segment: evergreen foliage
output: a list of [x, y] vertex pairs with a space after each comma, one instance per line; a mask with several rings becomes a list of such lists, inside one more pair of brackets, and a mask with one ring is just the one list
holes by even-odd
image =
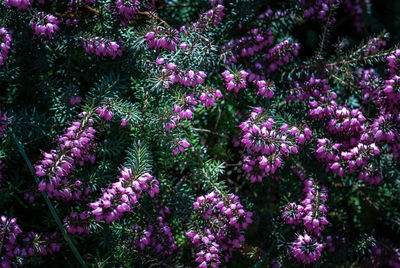
[[[380, 1], [342, 0], [302, 0], [280, 1], [245, 0], [68, 0], [0, 0], [0, 267], [7, 267], [235, 267], [400, 267], [400, 52], [397, 33], [398, 15], [385, 9]], [[400, 5], [393, 3], [393, 10], [400, 10]]]

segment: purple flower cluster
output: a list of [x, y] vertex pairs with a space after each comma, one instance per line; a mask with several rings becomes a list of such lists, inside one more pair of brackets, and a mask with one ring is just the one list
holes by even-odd
[[398, 85], [399, 81], [400, 69], [400, 59], [399, 61], [400, 53], [400, 49], [397, 49], [394, 54], [387, 57], [387, 61], [389, 77], [386, 79], [385, 84], [381, 93], [380, 91], [380, 99], [378, 100], [378, 104], [381, 103], [382, 105], [382, 109], [385, 113], [389, 114], [398, 115], [400, 114], [400, 89]]
[[213, 5], [213, 7], [223, 3], [223, 0], [211, 0], [210, 3], [212, 7]]
[[[180, 99], [178, 103], [173, 106], [173, 115], [169, 117], [165, 125], [165, 131], [167, 132], [175, 128], [180, 125], [180, 121], [186, 119], [191, 120], [194, 112], [194, 107], [201, 103], [206, 108], [214, 106], [215, 100], [223, 97], [221, 91], [207, 86], [203, 86], [204, 81], [207, 77], [206, 73], [202, 71], [184, 70], [180, 70], [175, 63], [167, 63], [164, 58], [157, 58], [155, 64], [160, 67], [160, 80], [164, 87], [169, 88], [173, 85], [178, 84], [186, 87], [190, 87], [190, 90], [193, 90], [193, 93], [188, 93], [185, 97]], [[190, 146], [186, 140], [179, 140], [173, 149], [174, 156], [180, 152], [184, 152], [184, 148]]]
[[121, 46], [116, 42], [100, 37], [94, 37], [84, 41], [83, 45], [86, 52], [90, 54], [94, 54], [99, 57], [103, 56], [104, 57], [112, 57], [112, 59], [114, 59], [118, 56], [122, 56], [123, 51], [123, 47]]
[[116, 7], [120, 21], [123, 26], [127, 26], [128, 23], [133, 20], [137, 12], [137, 8], [140, 3], [138, 0], [117, 0], [116, 3]]
[[241, 123], [239, 127], [242, 129], [242, 136], [241, 143], [245, 150], [242, 169], [248, 174], [252, 183], [257, 181], [262, 183], [262, 179], [269, 174], [274, 174], [282, 165], [283, 158], [287, 158], [292, 154], [298, 154], [298, 150], [299, 146], [304, 145], [306, 141], [311, 139], [312, 135], [312, 131], [306, 126], [299, 128], [294, 126], [292, 127], [287, 124], [283, 124], [279, 129], [275, 126], [275, 122], [272, 118], [264, 119], [262, 107], [256, 107], [252, 112], [248, 120]]
[[[0, 28], [0, 67], [3, 65], [8, 58], [8, 56], [11, 44], [12, 38], [11, 33], [4, 28]], [[1, 117], [1, 112], [0, 115], [0, 120], [4, 120]], [[1, 128], [0, 130], [0, 135], [1, 133]]]
[[284, 211], [281, 216], [281, 217], [285, 222], [286, 224], [290, 224], [299, 225], [303, 220], [304, 214], [303, 209], [304, 211], [304, 207], [301, 205], [296, 204], [295, 202], [291, 202], [284, 207]]
[[368, 236], [364, 242], [368, 249], [367, 261], [368, 265], [372, 265], [376, 267], [383, 267], [400, 268], [400, 251], [397, 247], [393, 245], [387, 244], [387, 242], [383, 240], [377, 240], [372, 236]]
[[20, 10], [25, 10], [31, 5], [31, 1], [29, 0], [5, 0], [4, 4], [6, 8], [10, 7], [15, 7], [19, 9]]
[[367, 44], [364, 48], [363, 50], [364, 56], [375, 54], [381, 50], [382, 48], [382, 47], [386, 46], [386, 41], [381, 38], [373, 37], [375, 38], [370, 39]]
[[[340, 176], [345, 176], [347, 172], [352, 173], [358, 170], [362, 170], [360, 179], [362, 179], [371, 184], [376, 184], [380, 183], [382, 179], [380, 171], [374, 169], [377, 173], [371, 171], [372, 166], [369, 164], [373, 157], [380, 154], [380, 150], [374, 143], [365, 145], [365, 144], [360, 143], [348, 150], [344, 150], [345, 147], [339, 143], [333, 143], [325, 138], [323, 139], [318, 139], [318, 147], [316, 151], [316, 158], [321, 161], [326, 163], [326, 171], [330, 170]], [[369, 174], [372, 176], [367, 176]]]
[[143, 251], [147, 249], [154, 249], [157, 254], [172, 255], [177, 253], [178, 247], [176, 243], [170, 228], [169, 224], [165, 221], [165, 217], [171, 213], [168, 207], [163, 207], [165, 208], [160, 209], [159, 214], [154, 222], [147, 218], [148, 225], [143, 229], [143, 227], [135, 224], [133, 231], [135, 235], [134, 242], [135, 247], [136, 247]]
[[[386, 57], [388, 77], [382, 79], [373, 69], [367, 70], [359, 69], [356, 78], [360, 87], [362, 106], [358, 109], [351, 109], [346, 106], [341, 106], [336, 103], [337, 95], [327, 83], [326, 79], [312, 75], [304, 83], [295, 83], [295, 87], [288, 92], [287, 101], [305, 101], [309, 104], [308, 113], [312, 120], [319, 120], [323, 127], [329, 135], [318, 139], [314, 157], [325, 164], [326, 170], [342, 176], [355, 173], [359, 179], [369, 184], [379, 184], [383, 178], [383, 172], [379, 163], [384, 154], [391, 153], [394, 159], [400, 156], [400, 134], [399, 129], [400, 123], [399, 112], [400, 92], [399, 88], [400, 80], [399, 76], [400, 64], [399, 60], [400, 50], [398, 49], [392, 54]], [[385, 42], [378, 38], [370, 40], [365, 47], [369, 53], [375, 53]], [[375, 112], [371, 117], [368, 106], [374, 106]]]
[[376, 85], [379, 81], [379, 77], [375, 74], [375, 70], [373, 69], [368, 69], [366, 70], [360, 70], [359, 76], [360, 76], [358, 84], [362, 89], [362, 102], [363, 104], [367, 104], [369, 102], [375, 102], [379, 95], [379, 93], [376, 89], [374, 85]]
[[69, 217], [64, 218], [64, 224], [66, 225], [66, 229], [69, 233], [74, 234], [78, 234], [80, 235], [84, 233], [88, 234], [90, 233], [90, 229], [89, 225], [91, 221], [91, 213], [88, 211], [83, 211], [82, 213], [72, 212], [70, 213]]
[[327, 191], [326, 187], [318, 187], [312, 179], [308, 179], [303, 182], [305, 186], [303, 191], [307, 197], [300, 203], [302, 204], [297, 204], [293, 202], [288, 204], [284, 209], [284, 211], [281, 217], [285, 222], [287, 224], [291, 224], [298, 225], [301, 223], [303, 223], [307, 230], [307, 232], [314, 232], [315, 235], [319, 235], [325, 228], [328, 223], [326, 217], [327, 209], [325, 205], [327, 198]]
[[23, 243], [25, 246], [24, 250], [27, 252], [29, 256], [33, 256], [38, 254], [43, 255], [53, 254], [60, 251], [61, 247], [61, 243], [59, 243], [57, 237], [57, 233], [55, 232], [48, 237], [46, 236], [42, 238], [39, 234], [32, 232], [31, 232], [27, 234], [27, 236], [23, 239]]
[[314, 238], [305, 233], [304, 235], [299, 234], [297, 240], [291, 244], [291, 245], [288, 251], [299, 261], [300, 261], [305, 264], [309, 264], [318, 260], [321, 258], [321, 254], [324, 247], [324, 245], [320, 243]]
[[246, 88], [246, 82], [248, 74], [246, 71], [242, 70], [238, 72], [232, 74], [229, 70], [225, 70], [222, 74], [223, 77], [225, 82], [226, 88], [229, 91], [233, 89], [235, 93], [238, 93], [241, 88]]
[[272, 98], [274, 94], [275, 85], [271, 81], [259, 80], [255, 82], [258, 87], [258, 91], [257, 95], [263, 96], [265, 98]]
[[382, 127], [387, 123], [386, 118], [389, 122], [395, 119], [390, 116], [386, 116], [382, 115], [374, 120], [372, 124], [368, 121], [360, 110], [356, 109], [351, 110], [345, 107], [331, 106], [332, 112], [328, 116], [328, 120], [326, 126], [327, 131], [334, 134], [335, 140], [331, 140], [327, 138], [318, 139], [318, 144], [315, 152], [316, 158], [322, 162], [326, 163], [326, 171], [330, 170], [340, 176], [344, 176], [355, 172], [359, 172], [359, 178], [370, 184], [377, 184], [381, 182], [382, 178], [382, 171], [377, 167], [375, 167], [374, 159], [377, 159], [382, 153], [379, 144], [384, 143], [393, 144], [394, 153], [395, 158], [398, 142], [395, 141], [399, 133], [393, 129], [383, 130]]
[[245, 70], [248, 74], [248, 78], [246, 79], [250, 82], [257, 83], [257, 82], [262, 80], [266, 81], [267, 79], [264, 72], [264, 68], [262, 64], [259, 62], [255, 62], [253, 66]]
[[362, 112], [358, 109], [353, 109], [351, 110], [345, 107], [336, 107], [335, 112], [327, 124], [327, 130], [335, 135], [354, 136], [361, 133], [361, 132], [365, 131], [365, 127], [363, 124], [366, 120]]
[[[225, 51], [221, 54], [221, 58], [225, 63], [228, 66], [234, 63], [239, 63], [244, 64], [245, 68], [243, 68], [248, 74], [247, 80], [250, 82], [262, 80], [267, 80], [266, 74], [275, 71], [279, 66], [289, 62], [290, 58], [298, 55], [299, 49], [299, 45], [296, 43], [292, 43], [286, 40], [274, 47], [272, 47], [274, 39], [271, 30], [267, 28], [253, 28], [244, 36], [238, 39], [230, 41], [221, 48]], [[269, 9], [265, 13], [259, 14], [258, 19], [264, 24], [269, 24], [284, 18], [285, 19], [294, 20], [294, 16], [291, 12], [286, 10], [282, 11], [273, 11]], [[241, 29], [242, 25], [240, 23], [237, 28]]]
[[[160, 67], [160, 81], [164, 87], [169, 88], [175, 84], [179, 84], [184, 87], [188, 87], [193, 93], [188, 92], [188, 93], [184, 98], [180, 98], [179, 102], [173, 106], [173, 115], [170, 116], [165, 124], [165, 131], [167, 132], [178, 127], [181, 120], [191, 120], [193, 116], [194, 107], [201, 104], [206, 108], [214, 106], [214, 104], [217, 98], [222, 98], [223, 96], [220, 90], [207, 86], [203, 86], [204, 81], [207, 76], [204, 71], [182, 70], [178, 69], [177, 65], [173, 63], [168, 63], [162, 58], [157, 58], [155, 64]], [[175, 156], [179, 153], [185, 151], [185, 148], [191, 146], [185, 139], [178, 139], [172, 149]]]
[[207, 87], [203, 87], [198, 93], [200, 94], [197, 100], [194, 94], [187, 95], [180, 104], [175, 104], [173, 108], [174, 115], [170, 117], [165, 125], [165, 131], [167, 132], [171, 129], [173, 129], [179, 126], [181, 120], [187, 119], [190, 120], [192, 119], [192, 115], [194, 111], [194, 107], [198, 105], [199, 103], [203, 104], [205, 108], [214, 106], [215, 100], [218, 98], [223, 98], [222, 94], [220, 90]]
[[[96, 111], [100, 118], [104, 118], [104, 120], [108, 122], [112, 120], [113, 117], [114, 119], [114, 114], [112, 110], [117, 110], [117, 112], [119, 112], [117, 108], [117, 107], [111, 105], [111, 103], [107, 103], [102, 107], [98, 107], [96, 110]], [[128, 123], [127, 119], [125, 118], [120, 118], [121, 120], [121, 124], [120, 122], [121, 127], [125, 127]]]
[[137, 175], [133, 174], [131, 169], [127, 168], [123, 168], [121, 171], [121, 176], [118, 181], [112, 184], [104, 191], [102, 196], [95, 202], [89, 204], [92, 209], [91, 213], [95, 216], [95, 220], [99, 222], [103, 220], [108, 224], [112, 222], [116, 221], [122, 217], [124, 213], [132, 212], [133, 207], [137, 204], [143, 193], [147, 192], [150, 196], [152, 198], [159, 193], [159, 183], [157, 179], [147, 173], [137, 177]]
[[299, 0], [297, 1], [301, 4], [304, 9], [304, 17], [308, 18], [314, 16], [322, 20], [326, 20], [328, 17], [329, 12], [333, 5], [340, 3], [340, 1], [338, 0]]
[[269, 50], [266, 55], [266, 60], [268, 64], [267, 71], [267, 73], [270, 73], [276, 71], [278, 67], [283, 65], [284, 63], [288, 63], [291, 58], [293, 57], [297, 57], [299, 53], [300, 47], [301, 46], [297, 43], [293, 43], [287, 40], [284, 40], [284, 41], [280, 43], [276, 46], [270, 49]]
[[73, 124], [68, 128], [66, 133], [58, 138], [58, 148], [47, 153], [43, 153], [44, 159], [39, 162], [35, 167], [36, 175], [43, 178], [39, 184], [39, 191], [46, 190], [49, 195], [58, 199], [77, 200], [87, 196], [89, 189], [81, 187], [83, 183], [79, 180], [73, 181], [69, 180], [68, 178], [78, 164], [83, 167], [84, 162], [89, 162], [94, 163], [95, 159], [93, 152], [96, 147], [95, 136], [96, 130], [91, 126], [93, 122], [91, 118], [91, 113], [80, 113], [82, 120], [71, 123]]
[[35, 195], [32, 193], [28, 192], [24, 194], [24, 200], [28, 200], [26, 201], [29, 202], [31, 205], [35, 200]]
[[213, 107], [216, 99], [218, 98], [222, 98], [223, 96], [220, 90], [216, 89], [216, 90], [211, 89], [213, 90], [203, 91], [202, 91], [199, 97], [200, 102], [206, 107], [204, 108]]
[[281, 18], [288, 17], [292, 20], [294, 21], [295, 17], [295, 15], [293, 14], [291, 14], [290, 10], [273, 10], [269, 8], [268, 10], [264, 12], [259, 15], [258, 16], [259, 19], [268, 20], [266, 21], [270, 20], [272, 21], [277, 20]]
[[306, 198], [300, 203], [304, 207], [303, 211], [305, 215], [303, 218], [303, 222], [308, 232], [312, 232], [316, 235], [320, 234], [325, 228], [328, 223], [326, 217], [327, 209], [325, 205], [327, 198], [327, 188], [322, 186], [321, 188], [317, 186], [312, 179], [307, 179], [309, 180], [304, 181], [305, 187], [303, 191], [306, 195]]
[[390, 76], [395, 75], [398, 71], [399, 73], [399, 66], [400, 64], [399, 59], [400, 53], [400, 49], [396, 49], [396, 50], [393, 54], [389, 55], [386, 59], [388, 67], [387, 71], [388, 71]]
[[161, 67], [161, 71], [163, 83], [164, 86], [168, 88], [172, 85], [177, 83], [182, 85], [186, 87], [194, 87], [197, 85], [203, 85], [204, 79], [208, 77], [204, 71], [182, 70], [178, 69], [175, 63], [166, 63], [165, 59], [161, 58], [156, 59], [156, 64]]
[[251, 36], [244, 36], [239, 39], [231, 41], [222, 47], [223, 50], [232, 52], [232, 55], [224, 61], [227, 66], [233, 63], [237, 63], [239, 58], [248, 57], [252, 57], [257, 53], [263, 50], [264, 48], [273, 44], [273, 40], [272, 31], [270, 30], [263, 31], [257, 28], [250, 29]]
[[43, 36], [49, 38], [53, 38], [54, 33], [58, 31], [61, 29], [57, 26], [60, 22], [57, 17], [54, 16], [50, 14], [46, 14], [43, 12], [38, 12], [30, 22], [30, 26], [34, 32], [36, 36]]
[[77, 104], [77, 103], [81, 103], [82, 100], [80, 96], [73, 96], [75, 97], [71, 97], [70, 100], [70, 104], [73, 106]]
[[[220, 22], [221, 22], [225, 14], [223, 12], [225, 8], [223, 5], [219, 4], [213, 7], [213, 8], [202, 14], [200, 16], [198, 20], [192, 24], [192, 30], [196, 32], [200, 32], [204, 31], [207, 26], [212, 25], [215, 27]], [[186, 31], [185, 25], [180, 29], [182, 33], [182, 31]]]
[[145, 40], [148, 44], [149, 49], [166, 49], [171, 51], [175, 51], [176, 50], [176, 46], [179, 41], [179, 32], [175, 29], [171, 28], [167, 28], [160, 26], [158, 26], [146, 34], [145, 39]]
[[[361, 17], [363, 13], [362, 5], [361, 0], [344, 0], [343, 2], [346, 8], [347, 13], [351, 13], [350, 14], [354, 21], [354, 25], [357, 31], [360, 32], [362, 31], [362, 19]], [[367, 3], [367, 1], [364, 2]]]
[[389, 150], [392, 154], [393, 159], [399, 158], [400, 154], [400, 122], [399, 118], [392, 114], [383, 114], [376, 118], [373, 122], [370, 127], [370, 135], [367, 137], [365, 134], [364, 137], [372, 140], [379, 144], [386, 144], [389, 146]]
[[334, 114], [335, 110], [338, 106], [335, 101], [337, 97], [336, 93], [332, 91], [325, 78], [312, 75], [304, 82], [302, 83], [295, 82], [295, 87], [290, 90], [286, 100], [291, 101], [305, 101], [308, 103], [309, 107], [308, 113], [312, 119], [322, 119], [331, 117]]
[[96, 109], [96, 111], [98, 114], [100, 118], [104, 118], [107, 121], [111, 121], [111, 119], [112, 119], [114, 115], [112, 111], [109, 109], [105, 107], [100, 107]]
[[0, 162], [0, 190], [2, 186], [2, 181], [3, 177], [2, 170], [4, 166], [3, 167], [3, 163], [1, 159]]
[[327, 84], [326, 79], [317, 78], [313, 76], [311, 76], [309, 80], [304, 82], [300, 86], [300, 84], [296, 82], [294, 88], [290, 90], [289, 95], [288, 93], [287, 100], [290, 101], [309, 101], [311, 97], [312, 98], [317, 98], [317, 99], [321, 96], [325, 96], [330, 89], [330, 86]]
[[399, 248], [395, 248], [393, 249], [394, 253], [391, 259], [389, 260], [388, 265], [391, 267], [396, 268], [400, 268], [400, 252]]
[[197, 249], [196, 257], [196, 262], [200, 263], [199, 267], [205, 268], [208, 267], [218, 267], [222, 261], [227, 262], [232, 256], [233, 249], [241, 248], [245, 238], [242, 232], [247, 229], [248, 225], [252, 222], [252, 212], [247, 212], [241, 204], [238, 197], [233, 194], [225, 195], [219, 194], [214, 191], [204, 196], [201, 196], [193, 203], [194, 209], [201, 217], [205, 223], [204, 229], [195, 231], [191, 230], [186, 233], [193, 245]]
[[190, 142], [189, 144], [186, 139], [183, 139], [179, 141], [178, 142], [176, 146], [173, 150], [174, 157], [175, 156], [180, 152], [183, 153], [185, 150], [185, 148], [190, 146]]
[[56, 241], [57, 233], [53, 233], [50, 237], [42, 237], [36, 233], [31, 232], [24, 236], [22, 235], [22, 231], [18, 225], [15, 218], [10, 219], [4, 216], [0, 216], [0, 253], [1, 251], [0, 260], [0, 266], [6, 268], [22, 266], [25, 258], [39, 254], [44, 255], [52, 254], [60, 251], [61, 244]]
[[[288, 224], [300, 225], [302, 222], [306, 230], [303, 235], [299, 234], [297, 240], [290, 245], [287, 252], [304, 264], [308, 264], [316, 261], [320, 259], [322, 250], [325, 246], [323, 244], [318, 242], [317, 238], [321, 238], [321, 233], [325, 228], [328, 223], [326, 216], [327, 210], [325, 204], [327, 201], [327, 188], [323, 186], [319, 187], [312, 178], [305, 178], [305, 174], [299, 172], [296, 168], [292, 167], [299, 177], [303, 180], [304, 186], [303, 193], [305, 194], [305, 198], [299, 205], [293, 202], [288, 204], [284, 209], [281, 218]], [[309, 233], [313, 233], [317, 237], [315, 238], [309, 235]]]
[[8, 117], [7, 117], [4, 112], [3, 115], [0, 109], [0, 138], [4, 136], [4, 131], [7, 126], [8, 126], [8, 122], [7, 121]]
[[337, 97], [336, 93], [332, 91], [330, 91], [325, 95], [327, 96], [321, 96], [319, 97], [309, 101], [309, 104], [310, 108], [308, 111], [308, 113], [312, 119], [321, 119], [328, 118], [332, 115], [334, 114], [334, 109], [338, 106], [335, 101]]
[[194, 108], [192, 108], [198, 104], [198, 103], [196, 99], [195, 99], [193, 95], [188, 95], [190, 96], [186, 96], [185, 101], [183, 105], [174, 105], [174, 114], [179, 114], [179, 120], [188, 119], [188, 120], [192, 119], [192, 115]]
[[[17, 241], [17, 237], [22, 234], [22, 231], [17, 224], [15, 218], [9, 219], [4, 216], [0, 216], [0, 239], [2, 242], [0, 249], [1, 250], [0, 261], [1, 267], [12, 267], [12, 264], [17, 263], [16, 261], [19, 256], [23, 255], [20, 248], [18, 246]], [[25, 254], [26, 256], [26, 251]]]

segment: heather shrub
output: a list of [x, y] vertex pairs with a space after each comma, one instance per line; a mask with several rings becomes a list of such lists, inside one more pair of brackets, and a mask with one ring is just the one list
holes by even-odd
[[398, 3], [387, 3], [394, 9], [388, 10], [381, 1], [357, 0], [299, 0], [287, 1], [235, 0], [130, 0], [104, 1], [1, 0], [0, 5], [0, 267], [368, 267], [400, 267], [400, 50], [398, 46]]

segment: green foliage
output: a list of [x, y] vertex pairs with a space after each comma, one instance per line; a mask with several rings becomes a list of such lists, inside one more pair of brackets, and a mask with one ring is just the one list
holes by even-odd
[[[32, 164], [39, 164], [45, 152], [59, 148], [58, 139], [74, 121], [81, 121], [80, 112], [92, 113], [95, 136], [95, 163], [78, 163], [69, 178], [71, 182], [81, 181], [90, 191], [81, 201], [52, 200], [61, 220], [76, 212], [92, 211], [88, 204], [96, 201], [120, 176], [123, 167], [132, 169], [135, 180], [147, 172], [159, 180], [160, 193], [153, 199], [145, 194], [132, 212], [112, 224], [90, 222], [91, 235], [73, 235], [73, 241], [89, 267], [194, 267], [194, 250], [185, 232], [206, 221], [193, 210], [193, 203], [198, 196], [214, 191], [224, 196], [234, 192], [247, 210], [255, 212], [254, 223], [248, 227], [243, 248], [234, 252], [228, 267], [301, 267], [299, 263], [289, 258], [287, 253], [288, 243], [296, 239], [296, 227], [284, 224], [280, 216], [285, 204], [303, 199], [302, 184], [293, 171], [292, 166], [304, 170], [320, 184], [329, 186], [327, 234], [336, 236], [336, 253], [324, 251], [322, 260], [311, 267], [378, 267], [375, 245], [391, 253], [400, 242], [400, 161], [388, 155], [372, 163], [383, 170], [384, 181], [378, 186], [370, 186], [360, 181], [355, 173], [342, 178], [329, 172], [315, 158], [316, 141], [320, 138], [333, 138], [335, 134], [327, 134], [324, 128], [327, 120], [309, 120], [307, 105], [298, 100], [287, 102], [287, 93], [299, 86], [295, 82], [302, 81], [312, 73], [327, 78], [327, 83], [338, 94], [337, 104], [360, 109], [369, 119], [379, 115], [374, 103], [363, 104], [363, 92], [359, 84], [360, 70], [374, 67], [379, 78], [373, 87], [380, 88], [384, 85], [385, 59], [396, 50], [399, 36], [395, 34], [399, 25], [398, 6], [387, 17], [381, 14], [387, 9], [378, 0], [363, 4], [363, 33], [353, 33], [352, 18], [341, 3], [330, 10], [328, 20], [306, 19], [299, 1], [224, 0], [226, 17], [217, 26], [210, 22], [200, 32], [191, 28], [201, 13], [210, 9], [210, 0], [185, 0], [141, 1], [138, 14], [128, 26], [123, 28], [110, 7], [116, 1], [104, 0], [74, 9], [67, 9], [67, 1], [46, 1], [45, 6], [33, 1], [32, 10], [24, 11], [4, 7], [4, 1], [0, 1], [0, 26], [13, 30], [13, 45], [5, 65], [0, 67], [0, 112], [6, 111], [8, 126], [0, 140], [0, 216], [15, 217], [25, 234], [32, 231], [50, 234], [58, 228], [37, 187], [36, 183], [11, 135], [17, 137]], [[261, 184], [250, 183], [243, 168], [243, 148], [234, 145], [240, 137], [239, 125], [249, 117], [252, 107], [264, 107], [263, 119], [273, 117], [278, 127], [285, 123], [295, 126], [306, 125], [313, 129], [314, 139], [297, 154], [289, 157], [278, 174], [266, 176]], [[240, 63], [226, 66], [225, 62], [235, 52], [221, 48], [229, 42], [249, 35], [250, 29], [271, 29], [275, 45], [284, 40], [301, 43], [300, 55], [267, 76], [274, 89], [273, 100], [257, 96], [257, 86], [249, 81], [247, 87], [237, 93], [227, 92], [221, 73], [228, 69], [234, 73], [258, 62], [265, 63], [265, 51], [250, 58], [243, 57]], [[161, 207], [167, 207], [172, 211], [166, 217], [180, 251], [174, 256], [163, 256], [150, 247], [143, 251], [134, 246], [136, 224], [142, 227], [156, 221]], [[217, 99], [213, 107], [195, 106], [192, 120], [177, 120], [177, 126], [166, 131], [165, 127], [175, 115], [174, 106], [188, 107], [186, 97], [218, 89], [224, 92], [223, 98]], [[184, 24], [189, 31], [181, 31], [179, 44], [186, 43], [187, 49], [148, 49], [146, 34], [158, 26], [179, 29]], [[35, 10], [51, 12], [64, 20], [62, 28], [52, 40], [35, 37], [29, 25], [35, 15]], [[177, 65], [180, 70], [208, 73], [204, 83], [191, 87], [178, 84], [166, 85], [166, 68], [155, 61], [161, 58]], [[25, 262], [26, 267], [76, 267], [77, 261], [60, 234], [57, 239], [63, 246], [61, 252], [44, 258], [36, 257]], [[110, 58], [84, 53], [83, 41], [97, 35], [117, 42], [124, 48], [122, 57]], [[369, 40], [374, 37], [387, 42], [387, 46], [378, 52], [365, 55]], [[113, 112], [112, 120], [106, 121], [96, 111], [100, 107]], [[184, 139], [191, 145], [175, 156], [173, 152]], [[269, 16], [259, 17], [270, 9], [285, 11]], [[71, 18], [80, 20], [77, 25], [66, 25], [65, 21]], [[70, 102], [74, 97], [80, 97], [81, 103]], [[382, 151], [388, 151], [388, 145], [382, 145]], [[394, 22], [387, 23], [388, 18], [395, 18]], [[334, 16], [337, 22], [329, 23]]]

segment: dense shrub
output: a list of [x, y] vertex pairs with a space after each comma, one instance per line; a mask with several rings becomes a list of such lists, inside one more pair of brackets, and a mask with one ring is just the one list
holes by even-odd
[[[7, 267], [149, 267], [305, 267], [400, 267], [400, 182], [400, 68], [400, 51], [395, 44], [400, 39], [396, 35], [391, 39], [385, 29], [396, 34], [398, 18], [378, 1], [342, 0], [300, 0], [296, 1], [220, 0], [120, 0], [86, 1], [2, 0], [0, 4], [0, 267]], [[395, 2], [386, 4], [397, 10]]]

